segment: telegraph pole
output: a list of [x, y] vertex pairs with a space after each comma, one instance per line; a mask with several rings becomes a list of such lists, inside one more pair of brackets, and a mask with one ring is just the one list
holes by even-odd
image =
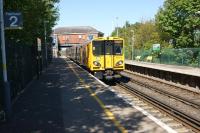
[[3, 74], [4, 92], [4, 107], [6, 115], [6, 119], [8, 119], [9, 120], [11, 116], [11, 103], [10, 88], [7, 77], [7, 72], [6, 57], [5, 44], [5, 40], [4, 25], [4, 20], [3, 5], [3, 0], [0, 0], [0, 17], [1, 33], [1, 45], [2, 61]]

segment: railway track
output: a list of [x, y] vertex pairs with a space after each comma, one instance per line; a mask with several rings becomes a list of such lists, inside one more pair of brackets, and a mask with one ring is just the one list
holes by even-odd
[[[135, 95], [146, 102], [150, 104], [174, 119], [175, 119], [180, 122], [185, 126], [186, 126], [190, 129], [195, 132], [200, 132], [200, 106], [199, 102], [200, 98], [198, 101], [199, 94], [194, 92], [190, 92], [189, 90], [184, 89], [178, 88], [174, 86], [159, 82], [151, 80], [151, 78], [145, 79], [145, 77], [139, 76], [135, 76], [134, 77], [132, 73], [124, 73], [122, 74], [128, 76], [128, 78], [123, 78], [123, 80], [118, 80], [117, 85], [123, 88], [130, 93]], [[192, 98], [188, 98], [188, 96], [193, 96]], [[175, 94], [175, 93], [179, 93], [180, 94]], [[157, 83], [152, 83], [155, 82]], [[161, 88], [163, 89], [158, 89]]]
[[123, 75], [130, 78], [132, 82], [136, 82], [142, 84], [140, 85], [146, 86], [151, 89], [153, 89], [158, 92], [161, 93], [165, 93], [165, 95], [167, 95], [176, 99], [199, 109], [200, 109], [200, 92], [195, 91], [190, 89], [187, 87], [180, 87], [175, 84], [172, 84], [163, 80], [159, 80], [155, 78], [154, 78], [139, 74], [132, 72], [126, 71], [121, 74]]

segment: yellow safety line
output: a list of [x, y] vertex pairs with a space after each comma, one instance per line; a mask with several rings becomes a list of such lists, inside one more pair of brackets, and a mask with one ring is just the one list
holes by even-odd
[[104, 111], [104, 112], [110, 120], [114, 122], [115, 126], [119, 128], [119, 130], [123, 133], [128, 133], [128, 132], [120, 123], [115, 117], [113, 113], [108, 109], [106, 108], [104, 103], [100, 100], [96, 94], [92, 92], [94, 91], [91, 90], [91, 87], [87, 85], [84, 81], [77, 73], [74, 69], [75, 68], [70, 67], [75, 74], [79, 79], [80, 81], [84, 86], [86, 90], [88, 90], [92, 97], [98, 102], [100, 106]]

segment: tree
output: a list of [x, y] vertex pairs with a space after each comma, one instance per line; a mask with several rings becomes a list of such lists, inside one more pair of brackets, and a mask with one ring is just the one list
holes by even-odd
[[166, 0], [163, 7], [159, 9], [159, 10], [156, 16], [156, 24], [159, 28], [161, 37], [166, 41], [168, 41], [172, 39], [175, 45], [174, 46], [178, 48], [187, 47], [199, 47], [199, 44], [195, 44], [194, 39], [195, 33], [194, 31], [196, 30], [198, 25], [200, 25], [200, 18], [195, 16], [195, 14], [200, 8], [200, 2], [197, 0]]
[[[166, 47], [170, 44], [166, 43], [160, 39], [160, 34], [158, 30], [154, 20], [147, 20], [149, 21], [137, 22], [133, 24], [128, 23], [130, 22], [126, 22], [124, 26], [122, 28], [118, 28], [119, 34], [120, 37], [124, 38], [125, 42], [125, 46], [129, 46], [133, 44], [133, 36], [134, 38], [134, 48], [139, 49], [148, 49], [152, 48], [152, 44], [158, 43], [162, 44], [162, 47]], [[116, 36], [116, 29], [112, 32], [112, 36]]]
[[4, 9], [4, 11], [19, 11], [22, 13], [23, 19], [23, 29], [21, 30], [10, 31], [6, 31], [6, 39], [9, 40], [11, 39], [17, 41], [23, 42], [27, 44], [27, 42], [31, 45], [35, 43], [37, 37], [42, 38], [43, 42], [44, 40], [44, 23], [47, 22], [45, 26], [46, 27], [47, 35], [49, 37], [52, 32], [52, 28], [55, 24], [55, 23], [58, 18], [58, 10], [54, 5], [60, 0], [15, 0], [13, 1], [9, 0], [5, 0]]
[[157, 43], [161, 42], [160, 41], [159, 35], [156, 28], [154, 21], [150, 20], [151, 21], [147, 21], [143, 22], [139, 25], [138, 26], [136, 31], [134, 32], [136, 32], [135, 43], [136, 47], [144, 49], [150, 49], [152, 46], [152, 44]]

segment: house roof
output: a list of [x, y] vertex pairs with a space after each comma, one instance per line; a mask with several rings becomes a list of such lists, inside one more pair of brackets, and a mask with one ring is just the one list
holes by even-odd
[[99, 34], [103, 34], [103, 33], [99, 31], [92, 27], [88, 26], [73, 26], [69, 27], [60, 27], [55, 29], [54, 33], [57, 34], [64, 34], [79, 33], [91, 33], [89, 34], [94, 33]]

